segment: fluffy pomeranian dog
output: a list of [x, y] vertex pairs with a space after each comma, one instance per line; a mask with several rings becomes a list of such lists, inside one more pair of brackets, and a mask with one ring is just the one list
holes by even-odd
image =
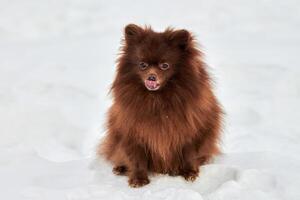
[[155, 32], [149, 27], [140, 27], [134, 24], [130, 24], [125, 27], [125, 37], [117, 67], [117, 74], [112, 86], [113, 103], [108, 113], [107, 128], [107, 134], [100, 146], [99, 153], [114, 165], [113, 172], [118, 175], [127, 175], [129, 178], [128, 182], [131, 187], [140, 187], [149, 183], [148, 174], [153, 173], [169, 174], [171, 176], [182, 176], [189, 181], [194, 181], [199, 173], [199, 166], [207, 162], [215, 155], [219, 153], [218, 144], [221, 126], [222, 111], [218, 102], [212, 91], [211, 81], [204, 64], [202, 54], [196, 47], [194, 37], [186, 30], [176, 30], [169, 28], [162, 32]]

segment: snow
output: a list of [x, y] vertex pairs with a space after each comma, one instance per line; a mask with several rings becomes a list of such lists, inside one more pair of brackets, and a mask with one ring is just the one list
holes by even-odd
[[[0, 0], [0, 188], [1, 199], [17, 200], [22, 199], [39, 200], [68, 199], [72, 200], [113, 199], [173, 200], [180, 199], [202, 200], [240, 199], [245, 200], [249, 199], [300, 200], [300, 158], [300, 130], [299, 126], [300, 112], [300, 63], [299, 59], [300, 45], [300, 2], [295, 0], [281, 1], [259, 0], [203, 1], [126, 1], [70, 0], [9, 0]], [[222, 141], [223, 155], [216, 158], [214, 162], [200, 168], [201, 176], [193, 183], [185, 182], [182, 178], [159, 175], [152, 177], [150, 185], [137, 189], [128, 188], [126, 177], [117, 177], [111, 173], [111, 166], [101, 159], [95, 157], [95, 148], [104, 133], [103, 124], [105, 120], [105, 113], [111, 102], [108, 90], [114, 77], [115, 65], [122, 29], [127, 24], [133, 22], [139, 24], [151, 24], [157, 31], [169, 26], [191, 29], [200, 41], [215, 80], [216, 92], [226, 111], [226, 125]]]

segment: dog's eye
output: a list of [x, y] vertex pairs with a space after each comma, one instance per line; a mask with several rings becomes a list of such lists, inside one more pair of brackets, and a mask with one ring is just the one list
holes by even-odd
[[148, 66], [148, 64], [144, 62], [140, 62], [139, 64], [139, 68], [143, 70], [147, 68]]
[[168, 63], [162, 63], [158, 66], [163, 70], [166, 70], [170, 68], [168, 67], [170, 67]]

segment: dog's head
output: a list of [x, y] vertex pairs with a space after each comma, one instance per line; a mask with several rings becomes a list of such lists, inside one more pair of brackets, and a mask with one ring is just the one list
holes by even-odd
[[136, 76], [140, 84], [142, 84], [150, 91], [156, 91], [161, 89], [169, 83], [174, 75], [178, 72], [184, 61], [184, 58], [188, 52], [189, 48], [192, 44], [192, 36], [187, 30], [179, 30], [167, 29], [163, 32], [154, 32], [150, 27], [143, 28], [133, 24], [130, 24], [125, 27], [125, 35], [124, 58], [126, 63], [127, 63], [125, 71]]

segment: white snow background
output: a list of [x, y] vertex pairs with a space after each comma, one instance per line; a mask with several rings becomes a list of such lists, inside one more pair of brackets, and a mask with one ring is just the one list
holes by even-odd
[[[300, 2], [296, 0], [277, 1], [265, 0], [230, 0], [226, 1], [210, 0], [161, 1], [157, 0], [146, 1], [57, 0], [0, 0], [0, 198], [7, 200], [93, 200], [117, 199], [154, 200], [224, 200], [300, 200], [300, 106]], [[226, 125], [222, 140], [223, 155], [219, 156], [213, 163], [202, 167], [200, 176], [195, 183], [187, 183], [181, 177], [176, 178], [160, 175], [151, 178], [151, 184], [139, 189], [128, 188], [127, 178], [114, 176], [111, 172], [111, 166], [102, 160], [95, 161], [95, 147], [104, 133], [103, 124], [105, 120], [105, 113], [111, 102], [108, 91], [114, 77], [115, 63], [124, 26], [129, 23], [147, 24], [160, 31], [169, 26], [191, 30], [200, 42], [215, 81], [215, 91], [226, 111]]]

